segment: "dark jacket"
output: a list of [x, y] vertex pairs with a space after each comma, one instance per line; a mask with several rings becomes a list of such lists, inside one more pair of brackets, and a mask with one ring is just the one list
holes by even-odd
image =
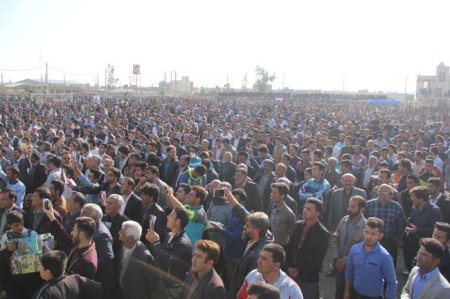
[[299, 242], [305, 226], [305, 220], [301, 220], [296, 222], [290, 236], [288, 244], [286, 246], [286, 267], [295, 267], [298, 272], [298, 278], [306, 282], [315, 283], [319, 282], [319, 272], [329, 244], [329, 233], [319, 220], [308, 232], [305, 237], [302, 247], [298, 249]]
[[31, 164], [29, 159], [22, 158], [19, 164], [19, 180], [23, 182], [26, 187], [26, 194], [34, 193], [34, 190], [41, 186], [46, 182], [47, 176], [47, 167], [40, 162], [37, 162], [33, 167]]
[[153, 254], [157, 265], [159, 265], [159, 268], [164, 271], [178, 279], [184, 281], [186, 277], [187, 273], [191, 267], [191, 261], [192, 253], [191, 242], [187, 236], [184, 232], [180, 232], [174, 236], [169, 243], [167, 238], [164, 243], [159, 242], [155, 242], [152, 247], [153, 247]]
[[101, 283], [104, 289], [104, 293], [107, 292], [106, 288], [111, 288], [114, 284], [114, 273], [113, 262], [114, 256], [112, 246], [112, 237], [108, 229], [104, 224], [100, 222], [94, 235], [93, 240], [95, 243], [97, 253], [98, 261], [98, 266], [96, 275], [95, 280]]
[[194, 271], [190, 271], [185, 281], [185, 286], [183, 290], [181, 298], [184, 299], [208, 299], [212, 298], [217, 299], [226, 299], [226, 294], [223, 282], [219, 275], [217, 273], [214, 268], [197, 282], [198, 283], [192, 293], [190, 286], [192, 286], [198, 278], [198, 276]]
[[263, 209], [263, 204], [262, 199], [258, 190], [258, 185], [255, 183], [248, 180], [245, 183], [244, 189], [245, 193], [246, 191], [247, 199], [245, 203], [245, 206], [248, 211], [262, 211]]
[[[225, 239], [225, 243], [223, 251], [224, 258], [241, 258], [245, 247], [244, 241], [242, 240], [243, 228], [245, 222], [245, 218], [248, 213], [242, 206], [238, 205], [233, 209], [231, 214], [227, 217], [227, 224], [225, 228], [222, 232]], [[246, 215], [242, 215], [243, 212]]]
[[125, 215], [131, 220], [141, 223], [144, 211], [142, 201], [140, 197], [133, 193], [130, 198], [129, 198], [126, 206], [124, 211], [124, 215]]
[[[154, 265], [154, 259], [153, 257], [147, 248], [142, 242], [138, 241], [125, 270], [123, 277], [121, 291], [121, 298], [126, 299], [148, 299], [152, 298], [152, 293], [157, 287], [159, 277], [157, 274], [156, 268]], [[121, 263], [123, 248], [120, 253], [119, 260], [116, 271], [116, 276], [119, 280], [122, 264]], [[119, 281], [115, 282], [119, 287]]]
[[114, 259], [116, 263], [119, 259], [118, 259], [122, 245], [122, 243], [119, 239], [119, 235], [118, 234], [123, 222], [130, 220], [128, 217], [119, 213], [115, 217], [111, 218], [111, 216], [107, 214], [102, 218], [102, 221], [109, 230], [111, 234], [113, 241], [113, 247]]
[[439, 269], [441, 273], [447, 280], [450, 284], [450, 251], [449, 246], [446, 246], [444, 249], [444, 253], [439, 264]]
[[161, 242], [164, 242], [167, 238], [169, 232], [167, 226], [166, 227], [167, 222], [167, 218], [165, 213], [161, 207], [156, 203], [155, 203], [150, 206], [146, 208], [144, 214], [143, 219], [141, 223], [142, 231], [142, 235], [141, 240], [144, 244], [148, 244], [148, 242], [145, 238], [146, 233], [149, 228], [150, 215], [157, 216], [154, 224], [154, 231], [159, 235]]
[[[36, 212], [33, 210], [29, 212], [27, 216], [29, 227], [34, 230], [38, 234], [50, 233], [51, 231], [51, 223], [45, 212], [41, 219], [40, 223], [37, 225], [36, 229], [33, 228], [34, 224], [33, 222], [34, 222]], [[55, 210], [54, 209], [54, 214], [59, 223], [63, 223], [60, 214]], [[56, 249], [60, 249], [57, 244]]]
[[[274, 173], [272, 171], [272, 173], [269, 177], [264, 188], [264, 192], [261, 196], [262, 198], [263, 210], [266, 214], [268, 212], [269, 204], [270, 206], [270, 201], [271, 185], [275, 177]], [[262, 170], [261, 170], [255, 175], [254, 182], [259, 185], [260, 181], [263, 176], [264, 175]], [[247, 198], [249, 198], [248, 194], [247, 193]]]
[[73, 274], [78, 274], [85, 277], [90, 279], [94, 279], [97, 269], [98, 262], [96, 249], [94, 243], [92, 243], [91, 246], [79, 249], [78, 247], [73, 248], [68, 257], [66, 269], [66, 274], [70, 275]]
[[179, 164], [178, 160], [171, 160], [167, 158], [162, 161], [160, 168], [160, 179], [161, 179], [169, 185], [169, 186], [174, 187], [176, 182], [177, 176], [177, 171], [179, 168]]
[[234, 278], [231, 289], [231, 297], [235, 298], [239, 290], [244, 282], [245, 278], [249, 272], [255, 269], [257, 265], [257, 260], [263, 247], [267, 244], [273, 242], [273, 237], [269, 232], [265, 237], [260, 239], [254, 243], [248, 248], [244, 252], [242, 257], [238, 264], [234, 273]]
[[59, 248], [68, 254], [69, 253], [70, 253], [74, 246], [72, 237], [69, 231], [66, 230], [63, 226], [58, 220], [53, 220], [55, 221], [50, 222], [49, 229], [50, 227], [50, 233], [54, 236], [56, 244], [57, 244]]
[[33, 299], [76, 299], [80, 298], [87, 299], [99, 299], [102, 293], [102, 288], [101, 284], [93, 280], [83, 277], [79, 275], [70, 275], [68, 276], [62, 276], [48, 281], [34, 294]]
[[442, 217], [442, 221], [449, 223], [450, 223], [450, 201], [443, 193], [439, 198], [436, 204], [439, 208], [441, 211]]

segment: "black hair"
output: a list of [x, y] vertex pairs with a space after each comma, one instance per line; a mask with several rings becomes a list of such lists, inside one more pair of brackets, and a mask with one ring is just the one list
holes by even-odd
[[67, 261], [67, 255], [62, 251], [57, 250], [53, 250], [45, 253], [40, 257], [40, 261], [43, 268], [43, 269], [48, 270], [51, 272], [53, 278], [59, 277], [59, 276], [63, 275], [66, 267]]
[[96, 230], [96, 223], [94, 219], [90, 217], [78, 217], [75, 221], [75, 226], [76, 224], [78, 230], [83, 232], [87, 239], [92, 239], [93, 236]]

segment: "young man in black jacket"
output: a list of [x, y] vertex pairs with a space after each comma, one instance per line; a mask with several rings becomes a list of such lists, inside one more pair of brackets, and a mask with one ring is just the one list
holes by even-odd
[[189, 216], [187, 210], [183, 208], [174, 208], [171, 213], [167, 216], [167, 226], [171, 231], [165, 241], [161, 243], [159, 235], [153, 230], [149, 229], [146, 235], [146, 239], [151, 245], [152, 252], [156, 263], [160, 269], [171, 275], [169, 279], [165, 276], [162, 277], [162, 282], [167, 293], [166, 298], [178, 298], [183, 288], [182, 284], [186, 277], [187, 273], [191, 267], [192, 248], [191, 243], [185, 232], [185, 229], [189, 221]]
[[308, 198], [303, 211], [303, 220], [297, 221], [292, 230], [286, 249], [286, 261], [288, 268], [288, 273], [301, 287], [305, 299], [319, 299], [319, 272], [328, 247], [329, 239], [329, 232], [318, 219], [320, 215], [322, 207], [322, 201], [314, 198]]
[[67, 276], [63, 275], [67, 261], [67, 257], [65, 253], [61, 251], [49, 251], [41, 256], [40, 276], [46, 283], [38, 290], [34, 294], [33, 299], [57, 299], [61, 298], [70, 299], [76, 299], [80, 298], [87, 299], [99, 299], [102, 293], [102, 288], [101, 284], [97, 282], [78, 275], [71, 275]]

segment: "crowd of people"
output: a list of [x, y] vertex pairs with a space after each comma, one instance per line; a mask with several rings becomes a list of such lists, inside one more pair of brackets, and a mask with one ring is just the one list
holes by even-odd
[[[396, 298], [401, 291], [401, 298], [447, 298], [450, 294], [450, 200], [447, 196], [450, 188], [450, 119], [446, 108], [369, 105], [361, 101], [326, 99], [220, 99], [119, 97], [103, 98], [78, 95], [68, 102], [41, 101], [31, 98], [1, 97], [0, 147], [0, 284], [10, 298], [240, 298], [320, 298], [320, 272], [336, 277], [335, 298]], [[46, 248], [40, 258], [39, 272], [16, 274], [11, 267], [11, 259], [18, 248], [13, 240], [31, 235], [51, 234], [55, 240], [53, 248]], [[406, 285], [397, 284], [398, 250], [403, 250], [405, 269], [400, 269], [408, 278]], [[331, 252], [333, 264], [323, 264], [327, 252]]]

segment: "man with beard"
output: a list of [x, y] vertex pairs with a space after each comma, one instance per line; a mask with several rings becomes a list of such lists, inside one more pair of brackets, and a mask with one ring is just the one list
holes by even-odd
[[[269, 225], [269, 220], [267, 215], [262, 212], [253, 212], [255, 213], [248, 214], [245, 222], [243, 235], [248, 241], [243, 255], [236, 267], [234, 278], [231, 289], [231, 296], [235, 297], [242, 285], [247, 274], [251, 271], [256, 268], [257, 260], [262, 249], [267, 244], [273, 242], [273, 237], [268, 233]], [[226, 197], [229, 198], [231, 193], [226, 188], [225, 193]]]
[[348, 256], [350, 250], [353, 245], [362, 241], [363, 239], [363, 230], [367, 220], [364, 218], [363, 213], [365, 206], [365, 199], [361, 196], [354, 196], [349, 199], [347, 210], [348, 215], [343, 217], [339, 222], [333, 236], [332, 243], [334, 266], [336, 270], [336, 284], [335, 299], [342, 299], [343, 297], [345, 286], [345, 269]]
[[93, 243], [93, 236], [96, 230], [96, 223], [91, 217], [80, 217], [76, 219], [74, 228], [71, 233], [72, 237], [72, 241], [75, 246], [70, 253], [68, 257], [66, 272], [67, 275], [74, 274], [78, 274], [90, 279], [94, 279], [97, 269], [97, 254], [94, 241]]

